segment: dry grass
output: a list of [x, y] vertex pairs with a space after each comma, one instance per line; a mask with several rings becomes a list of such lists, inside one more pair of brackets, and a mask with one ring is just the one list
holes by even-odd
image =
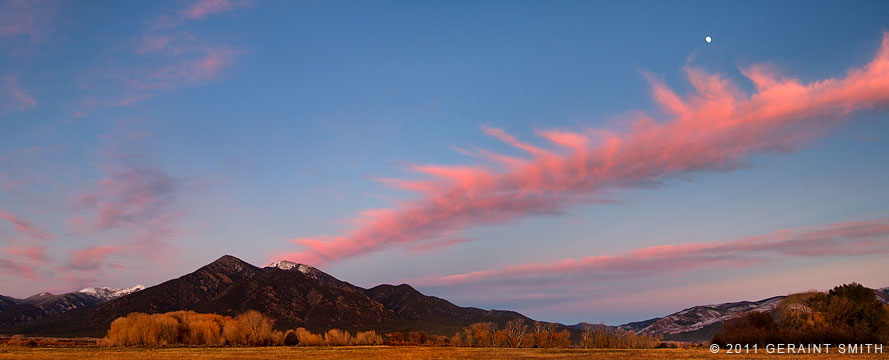
[[884, 359], [888, 356], [884, 354], [858, 355], [823, 354], [819, 355], [773, 355], [762, 353], [755, 355], [742, 355], [712, 354], [706, 349], [641, 349], [619, 350], [597, 349], [517, 349], [493, 348], [414, 347], [391, 347], [385, 346], [357, 347], [278, 347], [248, 348], [178, 348], [156, 349], [127, 348], [54, 348], [0, 347], [0, 359], [82, 359], [87, 358], [91, 360], [118, 359], [138, 360], [143, 359], [254, 359], [287, 358], [336, 359], [489, 359], [725, 359], [729, 358], [746, 359], [843, 359], [852, 356], [857, 359]]

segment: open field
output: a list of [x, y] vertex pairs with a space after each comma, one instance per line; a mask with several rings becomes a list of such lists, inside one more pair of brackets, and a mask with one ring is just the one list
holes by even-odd
[[777, 355], [764, 353], [739, 355], [712, 354], [706, 349], [656, 349], [634, 350], [596, 349], [519, 349], [485, 348], [423, 347], [400, 347], [374, 346], [372, 347], [277, 347], [255, 348], [244, 347], [226, 348], [178, 348], [156, 349], [126, 348], [86, 348], [10, 347], [0, 348], [0, 359], [87, 359], [94, 360], [123, 358], [127, 360], [181, 358], [208, 359], [258, 359], [281, 358], [342, 359], [520, 359], [726, 359], [730, 358], [743, 359], [804, 359], [887, 359], [889, 355], [883, 354], [844, 354]]

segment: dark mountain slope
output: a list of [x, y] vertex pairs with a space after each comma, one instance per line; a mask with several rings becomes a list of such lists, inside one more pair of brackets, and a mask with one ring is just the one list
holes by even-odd
[[224, 291], [219, 297], [194, 307], [196, 311], [235, 315], [254, 309], [276, 319], [279, 327], [290, 328], [301, 326], [317, 332], [333, 328], [353, 330], [377, 328], [386, 321], [392, 320], [391, 314], [380, 304], [364, 295], [361, 289], [340, 281], [321, 281], [314, 279], [299, 271], [289, 271], [276, 268], [268, 268], [246, 281], [239, 282]]
[[452, 334], [468, 324], [480, 322], [494, 322], [500, 325], [513, 319], [520, 318], [530, 323], [532, 320], [519, 313], [511, 311], [485, 310], [469, 307], [460, 307], [438, 297], [424, 295], [407, 284], [403, 284], [396, 286], [384, 284], [363, 291], [367, 296], [377, 301], [397, 316], [398, 321], [390, 325], [391, 327], [412, 330], [423, 330], [440, 334]]
[[136, 293], [113, 300], [87, 311], [88, 315], [84, 313], [82, 328], [87, 331], [94, 332], [107, 330], [113, 320], [132, 312], [159, 313], [172, 311], [193, 309], [199, 304], [212, 300], [233, 284], [251, 278], [262, 270], [233, 256], [224, 256], [209, 264], [191, 273], [146, 289]]
[[0, 311], [2, 311], [6, 309], [16, 305], [18, 303], [12, 298], [0, 295]]

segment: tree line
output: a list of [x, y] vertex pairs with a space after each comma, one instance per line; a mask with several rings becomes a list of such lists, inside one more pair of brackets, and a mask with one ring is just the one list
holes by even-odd
[[[508, 322], [500, 329], [496, 323], [488, 322], [473, 324], [456, 333], [450, 340], [450, 344], [454, 346], [485, 347], [538, 348], [563, 348], [572, 346], [570, 331], [566, 330], [557, 331], [557, 325], [552, 323], [536, 322], [530, 325], [521, 319], [515, 319]], [[659, 339], [652, 336], [617, 329], [604, 325], [583, 324], [580, 340], [575, 346], [586, 348], [653, 348], [658, 345]]]
[[[314, 333], [304, 328], [291, 329], [284, 331], [276, 330], [272, 319], [252, 309], [235, 317], [186, 311], [178, 311], [159, 314], [132, 313], [113, 321], [104, 343], [111, 346], [146, 346], [151, 347], [184, 345], [189, 346], [337, 346], [364, 345], [394, 345], [529, 348], [563, 348], [572, 346], [570, 330], [558, 330], [557, 324], [540, 322], [531, 323], [518, 318], [501, 325], [494, 322], [473, 323], [451, 336], [430, 335], [422, 331], [394, 332], [387, 334], [385, 338], [373, 331], [367, 331], [352, 333], [338, 329], [332, 329], [322, 333]], [[578, 346], [586, 348], [651, 348], [657, 346], [658, 338], [615, 329], [602, 325], [587, 325], [582, 330]]]
[[354, 335], [348, 332], [337, 329], [332, 329], [325, 333], [315, 334], [303, 328], [284, 331], [275, 330], [272, 319], [253, 309], [235, 317], [212, 314], [204, 314], [191, 311], [179, 311], [160, 314], [131, 313], [113, 321], [104, 343], [113, 346], [163, 346], [186, 345], [213, 346], [270, 346], [293, 345], [316, 346], [377, 345], [382, 344], [382, 338], [373, 331], [358, 332]]
[[530, 326], [522, 319], [515, 319], [508, 322], [501, 328], [494, 322], [485, 322], [472, 324], [455, 333], [449, 340], [450, 345], [466, 347], [495, 347], [528, 348], [532, 347], [549, 348], [569, 347], [571, 343], [569, 330], [556, 331], [556, 324], [537, 322]]
[[883, 304], [876, 296], [872, 290], [856, 283], [852, 283], [835, 287], [826, 293], [820, 292], [810, 292], [791, 295], [781, 300], [774, 312], [751, 312], [737, 319], [727, 322], [719, 333], [714, 336], [713, 343], [720, 344], [757, 344], [761, 345], [783, 343], [803, 344], [838, 343], [889, 343], [889, 305]]

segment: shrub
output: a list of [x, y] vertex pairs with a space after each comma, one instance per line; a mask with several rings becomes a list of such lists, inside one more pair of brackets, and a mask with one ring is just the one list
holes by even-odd
[[283, 341], [284, 345], [289, 346], [295, 346], [299, 344], [299, 338], [297, 334], [294, 330], [289, 330], [285, 333]]

